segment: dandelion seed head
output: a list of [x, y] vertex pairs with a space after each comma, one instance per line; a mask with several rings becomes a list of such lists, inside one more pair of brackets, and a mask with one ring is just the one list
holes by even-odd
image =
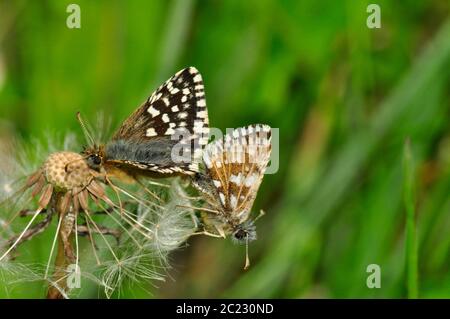
[[[120, 246], [114, 250], [118, 260], [108, 260], [103, 265], [101, 279], [106, 295], [109, 299], [113, 292], [120, 292], [125, 283], [144, 284], [154, 284], [165, 280], [165, 277], [170, 266], [168, 259], [170, 253], [180, 247], [196, 229], [193, 213], [190, 209], [181, 207], [188, 206], [190, 202], [179, 183], [175, 181], [165, 193], [166, 197], [155, 205], [148, 204], [155, 198], [147, 198], [143, 195], [138, 198], [145, 199], [139, 202], [136, 212], [136, 219], [140, 225], [146, 226], [139, 229], [146, 231], [146, 236], [135, 229], [130, 229], [135, 239], [133, 240], [129, 237], [125, 237]], [[163, 197], [164, 193], [153, 190], [159, 197]], [[138, 238], [138, 246], [134, 241]]]
[[88, 184], [91, 178], [91, 171], [84, 158], [80, 154], [71, 152], [64, 151], [51, 154], [44, 163], [43, 168], [47, 181], [55, 186], [59, 189], [67, 191], [67, 190], [71, 190], [77, 187], [82, 187]]
[[[88, 166], [83, 156], [71, 151], [79, 149], [74, 135], [68, 135], [63, 139], [48, 138], [48, 142], [25, 145], [18, 143], [0, 144], [0, 201], [5, 198], [13, 198], [7, 202], [11, 207], [11, 216], [5, 217], [5, 205], [1, 206], [0, 219], [0, 250], [11, 244], [11, 238], [20, 234], [11, 230], [12, 221], [22, 208], [35, 209], [35, 203], [29, 199], [34, 198], [42, 202], [41, 195], [44, 191], [35, 191], [37, 184], [40, 188], [45, 176], [45, 183], [53, 186], [55, 192], [69, 192], [74, 199], [67, 207], [74, 207], [77, 202], [83, 204], [84, 194], [73, 190], [85, 188], [88, 195], [96, 200], [85, 201], [81, 208], [86, 209], [78, 221], [78, 227], [90, 227], [92, 233], [101, 226], [112, 226], [121, 231], [120, 244], [111, 241], [103, 235], [92, 234], [92, 243], [81, 240], [80, 245], [90, 245], [98, 247], [98, 256], [94, 267], [92, 260], [95, 253], [87, 253], [80, 259], [85, 264], [82, 268], [82, 276], [90, 279], [98, 277], [97, 283], [104, 289], [107, 297], [111, 297], [114, 292], [120, 290], [124, 283], [153, 284], [164, 280], [169, 264], [167, 260], [170, 253], [184, 244], [186, 240], [196, 229], [194, 212], [190, 209], [181, 206], [190, 206], [190, 201], [177, 181], [170, 186], [169, 190], [160, 188], [155, 190], [153, 197], [146, 197], [142, 185], [124, 186], [121, 192], [122, 185], [107, 184], [92, 177], [96, 174]], [[51, 259], [51, 243], [48, 244], [49, 256], [45, 271], [32, 269], [24, 265], [6, 258], [0, 261], [0, 273], [6, 273], [8, 278], [17, 277], [16, 282], [40, 280], [47, 284], [51, 284], [52, 276], [47, 276]], [[18, 192], [32, 175], [37, 173], [41, 174], [38, 183], [22, 192]], [[109, 204], [115, 209], [103, 219], [94, 216], [94, 212], [107, 210]], [[99, 200], [107, 197], [110, 201]], [[72, 292], [66, 291], [69, 297]], [[160, 201], [156, 198], [165, 198]]]
[[154, 240], [147, 243], [152, 249], [158, 253], [161, 258], [165, 259], [168, 253], [178, 248], [195, 232], [196, 228], [195, 217], [192, 210], [184, 207], [190, 206], [190, 202], [179, 183], [176, 181], [172, 183], [169, 193], [169, 197], [165, 204], [162, 208], [154, 210], [148, 214], [152, 219], [152, 224], [151, 228], [154, 235]]
[[125, 243], [116, 249], [116, 253], [119, 259], [118, 261], [114, 260], [107, 260], [102, 266], [102, 273], [101, 280], [104, 291], [107, 297], [111, 298], [112, 293], [116, 291], [120, 292], [125, 282], [132, 284], [137, 284], [158, 281], [164, 281], [165, 278], [161, 270], [165, 268], [157, 266], [159, 265], [159, 258], [145, 247], [138, 248], [129, 243]]
[[76, 140], [75, 135], [70, 133], [63, 136], [47, 133], [44, 140], [32, 139], [31, 143], [27, 143], [13, 138], [6, 140], [0, 140], [0, 201], [6, 198], [19, 188], [17, 183], [24, 180], [26, 176], [28, 176], [37, 170], [47, 158], [49, 153], [53, 153], [58, 151], [75, 150], [80, 148]]

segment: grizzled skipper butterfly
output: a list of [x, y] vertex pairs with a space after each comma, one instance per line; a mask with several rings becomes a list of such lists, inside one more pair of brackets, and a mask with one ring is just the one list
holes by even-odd
[[[166, 177], [174, 175], [192, 175], [198, 172], [198, 165], [201, 160], [202, 150], [208, 141], [209, 130], [204, 88], [202, 77], [196, 68], [190, 67], [178, 72], [156, 90], [120, 127], [109, 142], [104, 145], [97, 145], [90, 136], [84, 124], [78, 115], [79, 120], [92, 145], [84, 150], [88, 164], [93, 169], [118, 177], [130, 177], [135, 180], [138, 176], [161, 177]], [[181, 151], [183, 161], [179, 158], [174, 150]]]
[[[207, 145], [203, 154], [203, 160], [205, 167], [205, 173], [198, 173], [192, 177], [193, 184], [202, 194], [211, 209], [204, 209], [205, 212], [212, 213], [207, 215], [206, 222], [211, 223], [221, 237], [225, 237], [226, 234], [231, 234], [234, 241], [247, 244], [247, 253], [245, 269], [249, 267], [248, 251], [248, 242], [256, 239], [255, 220], [249, 220], [250, 213], [265, 171], [269, 161], [271, 152], [271, 128], [266, 125], [251, 125], [246, 127], [236, 129], [226, 135], [223, 139], [219, 139]], [[218, 236], [207, 232], [203, 233], [210, 235]]]

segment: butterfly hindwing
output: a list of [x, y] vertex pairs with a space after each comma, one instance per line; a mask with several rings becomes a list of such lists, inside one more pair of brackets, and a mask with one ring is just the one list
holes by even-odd
[[222, 139], [213, 142], [207, 146], [203, 155], [203, 159], [212, 186], [218, 195], [217, 200], [225, 213], [229, 214], [243, 222], [247, 219], [249, 214], [261, 182], [270, 157], [271, 147], [270, 139], [271, 135], [270, 127], [266, 125], [252, 125], [247, 127], [236, 129]]

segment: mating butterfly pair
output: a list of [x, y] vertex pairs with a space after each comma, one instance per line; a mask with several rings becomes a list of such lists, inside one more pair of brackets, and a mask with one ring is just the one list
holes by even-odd
[[[136, 180], [139, 176], [164, 177], [176, 175], [190, 175], [193, 184], [203, 195], [215, 214], [216, 228], [221, 235], [232, 234], [235, 240], [248, 242], [256, 238], [255, 228], [252, 222], [248, 221], [250, 212], [269, 159], [271, 150], [270, 137], [270, 127], [266, 125], [253, 125], [235, 130], [224, 137], [208, 144], [209, 129], [204, 87], [202, 77], [196, 68], [190, 67], [178, 72], [156, 90], [122, 125], [106, 145], [93, 146], [85, 150], [89, 166], [94, 169], [104, 171], [111, 175], [126, 176]], [[175, 149], [188, 156], [182, 156], [183, 160], [177, 160]], [[200, 173], [199, 164], [203, 161], [204, 171]]]

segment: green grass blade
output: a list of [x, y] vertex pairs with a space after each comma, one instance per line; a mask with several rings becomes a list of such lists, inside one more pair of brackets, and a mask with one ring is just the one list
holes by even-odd
[[409, 139], [405, 141], [403, 157], [403, 163], [404, 179], [403, 184], [404, 192], [403, 196], [406, 214], [406, 239], [405, 243], [406, 253], [406, 264], [407, 294], [408, 298], [418, 298], [418, 259], [416, 235], [415, 210], [414, 177], [414, 165], [411, 152], [410, 140]]

